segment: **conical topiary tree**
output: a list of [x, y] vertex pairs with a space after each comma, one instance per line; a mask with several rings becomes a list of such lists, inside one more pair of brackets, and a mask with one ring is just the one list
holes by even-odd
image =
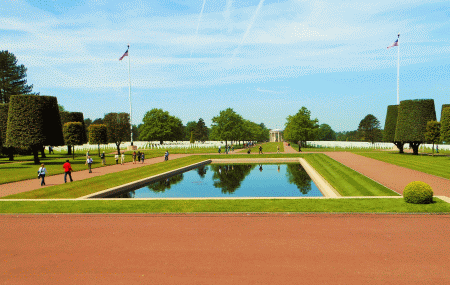
[[448, 107], [447, 107], [442, 110], [441, 121], [441, 135], [440, 139], [442, 142], [449, 143], [450, 141], [450, 106]]
[[441, 118], [440, 116], [441, 120], [440, 118], [441, 122], [442, 120], [444, 108], [450, 107], [450, 104], [443, 104], [441, 110]]
[[383, 141], [387, 142], [391, 142], [395, 144], [399, 150], [399, 153], [403, 153], [403, 150], [404, 142], [399, 141], [395, 141], [395, 132], [397, 123], [398, 113], [398, 105], [389, 105], [387, 108], [387, 112], [383, 136]]
[[424, 135], [426, 131], [427, 121], [436, 121], [436, 115], [434, 101], [433, 99], [418, 99], [414, 100], [407, 100], [401, 101], [398, 110], [398, 116], [394, 141], [400, 141], [409, 143], [415, 155], [417, 155], [420, 144], [425, 141]]
[[9, 160], [12, 161], [13, 159], [13, 148], [7, 147], [5, 146], [6, 138], [7, 123], [8, 115], [9, 104], [7, 103], [0, 103], [0, 151], [5, 154], [9, 155]]

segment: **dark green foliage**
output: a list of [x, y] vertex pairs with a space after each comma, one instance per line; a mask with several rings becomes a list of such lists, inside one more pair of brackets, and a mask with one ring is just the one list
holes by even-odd
[[125, 141], [130, 141], [131, 137], [130, 118], [128, 113], [109, 113], [105, 115], [105, 116], [103, 121], [107, 128], [107, 136], [108, 142], [116, 144], [118, 153], [120, 153], [120, 144]]
[[415, 181], [410, 183], [405, 187], [405, 188], [403, 192], [404, 199], [407, 203], [420, 204], [427, 204], [432, 203], [433, 199], [433, 192], [431, 186], [421, 181]]
[[41, 96], [23, 95], [20, 96], [14, 95], [10, 97], [9, 112], [7, 126], [6, 145], [25, 149], [34, 146], [41, 146], [45, 144], [46, 140], [44, 128], [45, 124], [44, 119], [45, 102]]
[[78, 122], [82, 123], [84, 135], [82, 136], [83, 142], [83, 144], [88, 142], [88, 138], [86, 134], [86, 128], [84, 118], [84, 116], [82, 112], [70, 112], [62, 111], [64, 112], [60, 112], [61, 121], [62, 125], [69, 122]]
[[10, 53], [6, 50], [7, 51], [0, 51], [0, 103], [9, 103], [11, 95], [15, 95], [30, 94], [32, 91], [33, 85], [26, 85], [26, 72], [27, 70], [24, 65], [17, 65], [17, 60], [14, 54]]
[[190, 140], [191, 135], [194, 131], [197, 125], [198, 124], [194, 121], [189, 121], [184, 128], [184, 140], [186, 141]]
[[45, 100], [45, 108], [43, 112], [44, 116], [43, 115], [44, 121], [44, 134], [46, 138], [44, 145], [60, 146], [64, 144], [63, 134], [58, 105], [56, 97], [48, 96], [40, 96], [41, 100]]
[[194, 132], [192, 131], [191, 130], [190, 143], [194, 143], [195, 142], [194, 137]]
[[382, 137], [382, 134], [380, 128], [380, 123], [378, 119], [373, 115], [369, 114], [361, 120], [359, 125], [358, 127], [358, 131], [361, 135], [362, 139], [365, 141], [374, 143], [376, 141], [381, 141]]
[[336, 140], [339, 141], [360, 141], [360, 133], [356, 130], [354, 131], [347, 131], [337, 132], [336, 135]]
[[442, 121], [443, 116], [443, 112], [445, 108], [450, 107], [450, 104], [443, 104], [441, 110], [441, 114], [440, 121]]
[[426, 126], [428, 121], [436, 120], [436, 113], [433, 99], [420, 99], [416, 100], [407, 100], [401, 101], [398, 110], [398, 115], [395, 138], [395, 141], [408, 142], [413, 149], [413, 153], [417, 155], [420, 144], [425, 141]]
[[244, 121], [242, 117], [238, 114], [231, 108], [227, 108], [226, 110], [220, 111], [219, 116], [212, 117], [212, 121], [211, 138], [214, 140], [224, 140], [227, 147], [228, 141], [235, 141], [239, 140], [242, 136]]
[[318, 129], [319, 127], [317, 119], [311, 119], [311, 113], [306, 107], [302, 107], [297, 114], [292, 116], [288, 116], [287, 119], [286, 126], [284, 132], [284, 138], [289, 141], [296, 143], [299, 141], [303, 143], [309, 140], [313, 140], [316, 138]]
[[440, 139], [442, 142], [449, 143], [450, 141], [450, 107], [447, 107], [443, 109], [441, 117], [441, 135]]
[[386, 142], [394, 142], [395, 136], [395, 132], [397, 123], [398, 111], [398, 105], [389, 105], [387, 108], [386, 120], [385, 120], [383, 141]]
[[168, 112], [161, 109], [155, 109], [157, 108], [151, 110], [146, 113], [143, 119], [143, 124], [140, 129], [141, 133], [140, 136], [140, 140], [148, 141], [157, 140], [162, 144], [164, 140], [165, 141], [181, 140], [184, 138], [183, 131], [183, 126], [181, 120], [175, 116], [171, 116]]
[[287, 164], [287, 170], [286, 175], [288, 178], [289, 183], [294, 184], [296, 185], [299, 190], [302, 194], [306, 194], [310, 192], [311, 190], [311, 179], [307, 173], [301, 165], [295, 164]]
[[[79, 122], [67, 122], [69, 123], [65, 123], [63, 127], [64, 139], [67, 145], [73, 146], [78, 145], [82, 145], [84, 142], [84, 137], [85, 135], [83, 123]], [[73, 159], [74, 157], [74, 150], [73, 152]]]
[[200, 141], [204, 141], [208, 140], [208, 128], [205, 124], [204, 120], [201, 118], [199, 118], [199, 120], [196, 124], [195, 128], [194, 129], [194, 137], [195, 139]]
[[8, 112], [9, 104], [0, 103], [0, 151], [2, 151], [2, 147], [5, 143], [6, 139], [6, 134], [7, 124]]
[[89, 127], [89, 143], [92, 144], [97, 144], [98, 146], [98, 154], [100, 157], [100, 144], [106, 144], [107, 142], [107, 129], [106, 125], [102, 124], [96, 125], [98, 124], [91, 124]]
[[140, 132], [140, 126], [143, 124], [141, 124], [137, 126], [136, 125], [132, 125], [132, 135], [133, 141], [135, 141], [139, 140]]
[[319, 127], [318, 131], [317, 140], [322, 141], [335, 141], [336, 139], [336, 134], [328, 124], [321, 124]]
[[241, 185], [242, 182], [245, 178], [256, 166], [256, 164], [250, 165], [242, 165], [236, 164], [238, 165], [211, 165], [211, 170], [214, 171], [213, 178], [213, 184], [215, 188], [220, 188], [222, 193], [226, 193], [231, 194], [235, 192]]

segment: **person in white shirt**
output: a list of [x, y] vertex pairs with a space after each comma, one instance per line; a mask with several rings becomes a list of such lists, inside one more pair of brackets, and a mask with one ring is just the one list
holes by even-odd
[[92, 173], [91, 166], [93, 162], [93, 159], [89, 156], [88, 156], [85, 164], [86, 164], [88, 165], [89, 173]]
[[118, 164], [119, 157], [118, 153], [114, 155], [116, 156], [115, 157], [116, 165]]
[[123, 165], [125, 160], [125, 154], [126, 153], [122, 152], [121, 157], [121, 165]]
[[41, 186], [44, 186], [45, 185], [45, 181], [46, 169], [44, 165], [45, 164], [41, 164], [41, 166], [38, 171], [38, 178], [41, 178]]

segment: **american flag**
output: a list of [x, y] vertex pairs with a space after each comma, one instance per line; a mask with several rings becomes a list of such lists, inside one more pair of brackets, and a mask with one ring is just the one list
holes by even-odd
[[120, 57], [119, 62], [121, 60], [126, 56], [128, 56], [128, 53], [129, 45], [125, 53]]
[[392, 45], [387, 47], [388, 50], [390, 47], [398, 46], [398, 38]]

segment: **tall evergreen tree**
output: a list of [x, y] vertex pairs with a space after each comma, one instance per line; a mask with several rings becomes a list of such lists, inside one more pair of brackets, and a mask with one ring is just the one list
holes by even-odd
[[5, 51], [0, 51], [0, 103], [8, 103], [11, 95], [15, 95], [32, 94], [33, 85], [27, 85], [26, 74], [27, 70], [24, 65], [18, 65], [16, 57], [11, 52]]
[[378, 119], [373, 115], [372, 114], [368, 114], [365, 118], [361, 120], [359, 125], [358, 130], [365, 141], [371, 142], [373, 143], [376, 141], [381, 141], [382, 138], [382, 134], [380, 128], [380, 123]]

